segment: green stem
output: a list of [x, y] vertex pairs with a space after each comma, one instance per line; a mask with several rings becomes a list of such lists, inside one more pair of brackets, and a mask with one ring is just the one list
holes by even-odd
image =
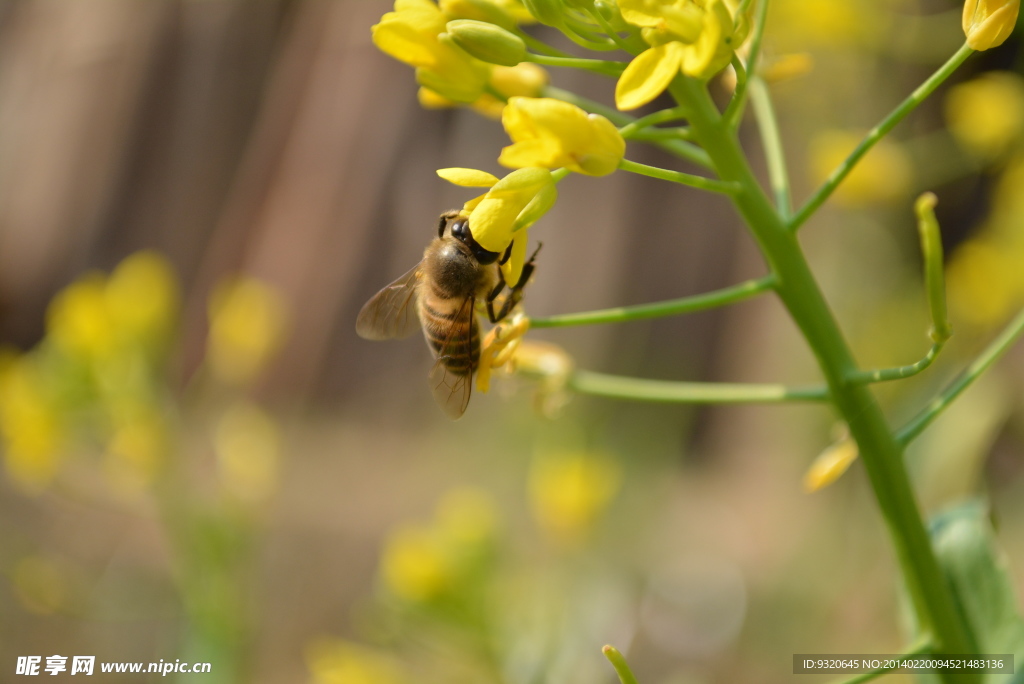
[[[890, 668], [880, 668], [864, 673], [836, 682], [836, 684], [862, 684], [892, 671], [897, 668], [894, 667]], [[923, 640], [920, 644], [910, 650], [900, 654], [900, 657], [910, 657], [923, 654], [928, 653], [932, 650], [932, 646], [931, 642], [927, 640]]]
[[671, 121], [681, 120], [685, 118], [684, 109], [676, 107], [667, 109], [660, 110], [639, 118], [619, 128], [619, 132], [623, 138], [628, 139], [638, 132], [650, 126]]
[[[858, 367], [802, 251], [796, 235], [779, 216], [758, 183], [736, 139], [726, 125], [702, 83], [686, 77], [676, 77], [669, 90], [680, 104], [686, 104], [691, 126], [701, 146], [708, 152], [722, 180], [740, 183], [744, 190], [731, 198], [757, 240], [772, 272], [778, 277], [776, 291], [813, 352], [828, 384], [832, 402], [849, 426], [896, 549], [898, 560], [905, 574], [913, 608], [925, 634], [932, 636], [939, 653], [972, 653], [971, 640], [933, 550], [904, 465], [902, 446], [896, 439], [868, 385], [850, 383], [848, 377], [858, 372]], [[974, 674], [942, 675], [947, 684], [979, 681]]]
[[852, 153], [834, 170], [823, 184], [789, 222], [789, 230], [796, 231], [822, 205], [852, 170], [859, 160], [883, 137], [911, 112], [957, 69], [974, 51], [965, 44], [941, 67], [916, 89], [879, 124], [870, 131]]
[[687, 403], [710, 404], [743, 403], [817, 402], [828, 401], [828, 390], [824, 386], [802, 387], [789, 387], [779, 384], [680, 382], [644, 379], [577, 370], [569, 378], [567, 386], [575, 392], [620, 399], [665, 403]]
[[605, 645], [602, 650], [603, 653], [612, 665], [616, 672], [621, 684], [639, 684], [628, 665], [625, 659], [619, 651], [610, 645]]
[[1022, 310], [1007, 326], [993, 342], [945, 389], [936, 397], [917, 415], [898, 431], [896, 438], [903, 445], [910, 443], [966, 389], [984, 372], [1009, 350], [1012, 345], [1024, 334], [1024, 310]]
[[[573, 104], [589, 112], [600, 114], [617, 126], [622, 127], [636, 121], [635, 117], [619, 112], [615, 109], [559, 88], [548, 86], [544, 91], [544, 96], [559, 99]], [[712, 168], [711, 162], [705, 151], [697, 146], [682, 140], [658, 140], [651, 142], [656, 146], [680, 158], [706, 168]]]
[[923, 358], [916, 363], [899, 367], [866, 371], [858, 371], [849, 376], [849, 381], [853, 383], [869, 383], [882, 382], [907, 378], [920, 373], [931, 365], [943, 347], [945, 342], [935, 342]]
[[532, 53], [528, 53], [526, 59], [531, 62], [547, 66], [574, 68], [581, 69], [608, 76], [617, 78], [626, 67], [626, 63], [614, 61], [569, 57], [559, 57]]
[[[756, 76], [761, 51], [760, 47], [763, 39], [767, 18], [768, 0], [762, 0], [759, 6], [750, 45], [749, 56], [745, 69], [745, 78], [739, 79], [740, 74], [737, 70], [737, 85], [732, 99], [727, 107], [724, 117], [727, 128], [735, 129], [742, 119], [750, 79]], [[741, 11], [746, 12], [750, 3], [746, 2]]]
[[527, 47], [538, 52], [551, 56], [560, 57], [573, 57], [570, 54], [553, 47], [536, 38], [525, 31], [518, 29], [514, 33], [523, 40]]
[[734, 182], [726, 182], [686, 173], [658, 168], [624, 159], [619, 164], [620, 169], [626, 171], [659, 179], [677, 183], [704, 190], [728, 194], [738, 193], [742, 186]]
[[776, 202], [778, 212], [784, 220], [791, 214], [790, 184], [780, 132], [768, 89], [763, 79], [751, 76], [749, 89], [767, 161], [770, 182]]
[[630, 40], [633, 36], [628, 39], [623, 39], [596, 7], [588, 8], [588, 13], [601, 27], [605, 33], [620, 49], [629, 53], [633, 53], [635, 47]]
[[775, 284], [774, 275], [748, 281], [708, 293], [655, 303], [634, 306], [620, 307], [594, 311], [559, 315], [542, 318], [530, 318], [530, 328], [545, 328], [623, 322], [663, 317], [695, 312], [739, 302], [748, 299], [773, 288]]

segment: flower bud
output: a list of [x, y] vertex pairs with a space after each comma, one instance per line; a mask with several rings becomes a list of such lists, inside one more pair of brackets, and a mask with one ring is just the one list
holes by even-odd
[[449, 17], [453, 19], [470, 19], [493, 24], [510, 31], [516, 27], [516, 21], [510, 14], [497, 4], [488, 0], [439, 0], [439, 7]]
[[484, 62], [504, 66], [515, 66], [526, 59], [526, 45], [519, 37], [496, 25], [469, 19], [459, 19], [448, 22], [447, 31], [453, 42], [468, 54]]
[[968, 46], [975, 50], [986, 50], [1001, 45], [1010, 35], [1016, 22], [1020, 6], [1020, 0], [967, 0], [964, 5], [962, 23]]
[[560, 27], [564, 24], [563, 13], [563, 6], [560, 0], [523, 0], [523, 3], [529, 11], [540, 23], [551, 26]]

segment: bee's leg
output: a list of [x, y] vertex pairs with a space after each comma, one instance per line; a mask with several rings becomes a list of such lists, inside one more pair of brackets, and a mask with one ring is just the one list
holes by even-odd
[[[491, 301], [488, 301], [489, 313], [492, 317], [492, 323], [503, 320], [514, 308], [522, 299], [524, 289], [535, 269], [535, 259], [543, 244], [539, 244], [537, 248], [524, 265], [518, 282], [515, 286], [510, 288], [510, 292], [504, 301], [500, 311], [497, 316], [493, 316], [493, 305]], [[504, 286], [504, 279], [502, 275], [501, 280], [501, 285]], [[496, 297], [500, 289], [492, 294]], [[499, 276], [501, 272], [499, 268]]]
[[494, 302], [506, 286], [503, 273], [499, 267], [498, 272], [498, 283], [487, 296], [486, 301], [486, 307], [489, 319], [492, 324], [497, 323], [504, 315], [499, 317], [495, 315], [494, 306]]

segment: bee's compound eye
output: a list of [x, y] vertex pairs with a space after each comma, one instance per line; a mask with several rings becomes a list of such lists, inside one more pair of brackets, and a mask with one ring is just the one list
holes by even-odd
[[472, 239], [468, 224], [468, 219], [464, 218], [459, 218], [451, 223], [451, 235], [463, 242], [468, 244]]

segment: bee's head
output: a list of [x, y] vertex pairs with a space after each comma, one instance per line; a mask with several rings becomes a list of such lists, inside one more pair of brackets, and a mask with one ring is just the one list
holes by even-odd
[[466, 245], [470, 250], [474, 258], [482, 265], [488, 265], [494, 263], [498, 260], [500, 253], [486, 250], [478, 244], [472, 236], [468, 219], [460, 216], [451, 221], [450, 226], [450, 235]]

